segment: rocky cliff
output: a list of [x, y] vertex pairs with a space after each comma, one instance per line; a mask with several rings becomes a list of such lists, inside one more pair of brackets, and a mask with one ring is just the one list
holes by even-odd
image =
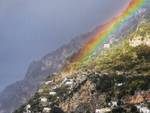
[[15, 109], [24, 103], [30, 98], [34, 95], [37, 89], [49, 75], [55, 74], [55, 73], [60, 71], [64, 66], [67, 62], [67, 59], [79, 50], [95, 33], [98, 28], [97, 28], [91, 32], [86, 33], [80, 36], [75, 38], [67, 44], [63, 46], [49, 54], [45, 55], [44, 57], [37, 61], [34, 61], [30, 64], [25, 77], [24, 79], [15, 83], [10, 85], [4, 89], [5, 90], [0, 93], [0, 113], [10, 113]]
[[142, 18], [138, 18], [137, 21], [131, 21], [131, 23], [135, 23], [128, 26], [132, 26], [132, 32], [124, 32], [123, 35], [115, 35], [122, 39], [120, 40], [108, 48], [103, 50], [96, 55], [93, 60], [89, 62], [84, 65], [80, 66], [75, 70], [69, 73], [61, 72], [54, 76], [49, 76], [45, 82], [41, 85], [36, 93], [29, 101], [14, 112], [15, 113], [96, 113], [149, 113], [150, 111], [150, 31], [150, 25], [149, 12], [148, 10]]

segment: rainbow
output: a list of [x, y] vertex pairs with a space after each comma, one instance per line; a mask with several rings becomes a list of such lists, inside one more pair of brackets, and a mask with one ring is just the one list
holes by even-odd
[[[136, 14], [149, 0], [131, 0], [128, 5], [123, 8], [119, 13], [117, 16], [112, 19], [108, 21], [103, 25], [102, 25], [98, 31], [88, 42], [79, 52], [78, 54], [74, 56], [72, 61], [71, 64], [76, 64], [81, 65], [86, 62], [90, 60], [91, 59], [92, 59], [93, 54], [97, 51], [99, 47], [100, 47], [109, 40], [109, 37], [113, 35], [114, 31], [115, 32], [125, 24], [129, 19], [131, 17]], [[71, 66], [67, 66], [73, 68], [75, 67], [73, 65], [69, 65]]]
[[120, 11], [118, 15], [111, 19], [107, 21], [101, 26], [100, 27], [94, 36], [81, 48], [79, 52], [71, 57], [71, 60], [69, 65], [68, 65], [64, 68], [64, 72], [71, 73], [77, 68], [75, 67], [79, 67], [84, 64], [87, 63], [93, 59], [93, 55], [96, 53], [99, 48], [103, 46], [104, 42], [105, 44], [113, 34], [114, 32], [118, 32], [116, 31], [127, 23], [126, 22], [130, 19], [129, 18], [137, 14], [138, 11], [139, 13], [143, 6], [149, 2], [150, 2], [150, 0], [130, 0], [128, 4]]

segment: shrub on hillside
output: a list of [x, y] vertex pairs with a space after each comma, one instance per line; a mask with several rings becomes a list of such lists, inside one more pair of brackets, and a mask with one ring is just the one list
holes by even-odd
[[139, 46], [138, 45], [135, 49], [136, 53], [138, 57], [138, 59], [141, 59], [150, 61], [150, 47], [143, 45]]

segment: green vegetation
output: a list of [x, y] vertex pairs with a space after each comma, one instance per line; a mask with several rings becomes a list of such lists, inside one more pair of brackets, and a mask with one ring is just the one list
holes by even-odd
[[[143, 97], [143, 94], [147, 95], [150, 88], [150, 45], [146, 44], [140, 44], [137, 46], [132, 46], [131, 42], [139, 38], [140, 37], [142, 41], [146, 39], [150, 39], [150, 22], [139, 24], [138, 29], [130, 34], [129, 34], [121, 41], [117, 44], [114, 45], [110, 48], [103, 51], [91, 61], [85, 63], [79, 67], [79, 73], [75, 74], [77, 78], [79, 74], [79, 80], [81, 79], [80, 76], [82, 75], [81, 71], [86, 72], [86, 81], [90, 81], [88, 85], [86, 82], [79, 83], [81, 82], [76, 81], [77, 85], [74, 89], [71, 89], [67, 86], [63, 84], [53, 90], [57, 95], [49, 95], [49, 92], [51, 92], [50, 85], [42, 85], [41, 89], [43, 89], [43, 93], [38, 93], [28, 102], [31, 106], [31, 111], [36, 112], [42, 111], [42, 107], [45, 107], [40, 104], [40, 97], [46, 97], [48, 102], [45, 106], [54, 109], [54, 105], [59, 105], [60, 103], [67, 102], [72, 105], [73, 103], [73, 107], [76, 106], [76, 113], [90, 113], [95, 106], [92, 101], [82, 102], [81, 99], [77, 101], [73, 102], [75, 94], [87, 100], [87, 97], [84, 97], [85, 93], [89, 95], [88, 100], [93, 99], [93, 95], [96, 99], [96, 105], [100, 108], [109, 107], [113, 107], [109, 104], [112, 102], [117, 102], [117, 107], [114, 107], [111, 113], [138, 113], [137, 107], [129, 102], [133, 99], [136, 104], [137, 99], [133, 98], [139, 94]], [[150, 103], [143, 99], [144, 105], [150, 109]], [[24, 110], [25, 106], [24, 104], [20, 109], [14, 113], [20, 113]], [[83, 91], [79, 92], [83, 86], [85, 87]], [[94, 86], [92, 88], [90, 91], [90, 86]], [[52, 103], [53, 104], [49, 104], [49, 102]], [[78, 72], [78, 68], [76, 71]], [[79, 64], [73, 64], [78, 65]], [[50, 79], [52, 78], [47, 78]]]
[[146, 45], [140, 45], [136, 47], [133, 47], [129, 45], [129, 39], [133, 39], [134, 36], [143, 36], [150, 39], [149, 34], [150, 36], [149, 30], [150, 32], [150, 21], [149, 23], [143, 24], [140, 26], [138, 31], [134, 33], [130, 34], [128, 38], [124, 37], [126, 38], [118, 44], [107, 50], [103, 51], [100, 55], [95, 58], [95, 60], [88, 63], [87, 67], [91, 69], [94, 67], [98, 70], [109, 72], [119, 71], [131, 73], [146, 75], [150, 75], [150, 46]]

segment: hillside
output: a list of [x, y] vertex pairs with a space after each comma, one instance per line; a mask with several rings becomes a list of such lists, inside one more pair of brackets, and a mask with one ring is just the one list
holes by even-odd
[[[64, 69], [64, 67], [70, 63], [70, 60], [74, 54], [77, 54], [80, 50], [104, 25], [102, 24], [97, 27], [90, 32], [88, 32], [80, 36], [76, 37], [67, 44], [54, 51], [53, 52], [46, 55], [37, 61], [33, 61], [29, 66], [26, 75], [25, 73], [25, 78], [22, 80], [10, 85], [3, 90], [0, 94], [0, 113], [10, 113], [21, 105], [25, 103], [35, 94], [37, 90], [49, 75], [52, 75], [61, 72], [62, 69]], [[137, 24], [141, 17], [139, 16], [135, 17], [132, 17], [128, 22], [129, 29], [125, 29], [124, 25], [120, 30], [113, 34], [113, 38], [117, 40], [122, 39], [124, 35], [128, 34], [133, 31], [136, 28]], [[100, 52], [102, 48], [103, 49], [102, 47], [100, 50]]]
[[121, 40], [115, 43], [108, 48], [103, 50], [89, 62], [79, 66], [76, 70], [72, 71], [69, 73], [61, 72], [54, 76], [49, 76], [45, 82], [41, 86], [33, 97], [25, 104], [13, 113], [76, 113], [136, 113], [150, 113], [150, 31], [150, 23], [149, 16], [145, 15], [144, 19], [140, 20], [135, 28], [132, 32], [129, 32], [122, 36]]
[[88, 32], [71, 40], [68, 44], [64, 45], [56, 50], [46, 55], [40, 59], [36, 61], [34, 61], [29, 65], [26, 75], [25, 73], [25, 78], [22, 80], [10, 85], [7, 87], [1, 92], [0, 93], [0, 113], [10, 113], [20, 106], [21, 105], [27, 102], [35, 93], [38, 88], [48, 76], [56, 73], [57, 72], [61, 71], [61, 70], [66, 64], [68, 57], [72, 56], [72, 54], [76, 53], [90, 38], [94, 35], [98, 28], [97, 28], [90, 32]]

